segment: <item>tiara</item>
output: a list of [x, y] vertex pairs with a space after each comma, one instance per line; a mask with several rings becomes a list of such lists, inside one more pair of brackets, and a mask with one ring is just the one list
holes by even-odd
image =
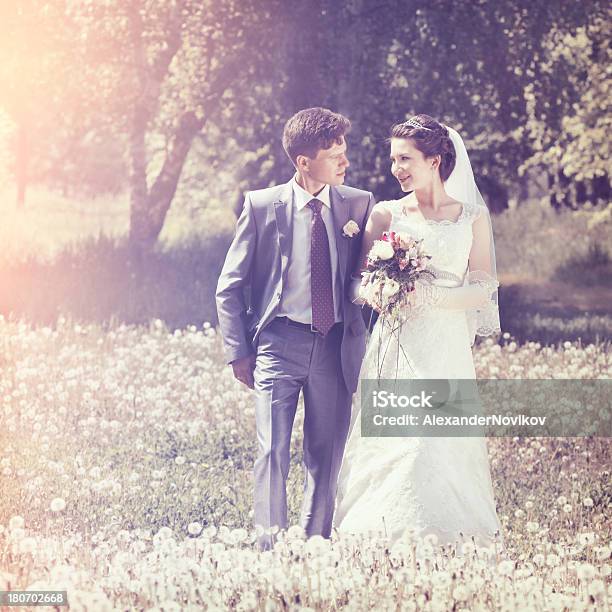
[[410, 119], [406, 121], [406, 124], [417, 129], [422, 129], [430, 131], [435, 131], [432, 129], [424, 126], [417, 120], [413, 118], [410, 118]]

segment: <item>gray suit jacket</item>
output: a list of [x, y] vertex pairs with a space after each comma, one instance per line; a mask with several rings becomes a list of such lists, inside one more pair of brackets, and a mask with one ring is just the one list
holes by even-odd
[[[243, 209], [237, 223], [235, 236], [229, 248], [217, 286], [216, 297], [219, 326], [222, 333], [228, 362], [256, 353], [258, 335], [277, 314], [286, 278], [292, 239], [293, 190], [290, 183], [247, 193]], [[341, 351], [343, 376], [347, 387], [352, 393], [356, 390], [359, 372], [365, 349], [366, 326], [361, 313], [361, 308], [350, 301], [350, 275], [357, 266], [365, 225], [375, 202], [372, 193], [345, 186], [331, 187], [330, 196], [335, 229], [339, 271], [342, 287], [344, 328]], [[360, 226], [360, 232], [353, 238], [344, 237], [341, 230], [350, 219]]]

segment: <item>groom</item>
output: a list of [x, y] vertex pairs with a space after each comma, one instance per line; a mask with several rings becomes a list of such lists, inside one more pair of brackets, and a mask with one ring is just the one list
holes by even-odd
[[300, 391], [304, 397], [304, 461], [306, 472], [301, 521], [307, 535], [330, 537], [338, 476], [350, 422], [351, 398], [357, 386], [358, 375], [365, 348], [366, 327], [359, 307], [349, 300], [350, 275], [358, 266], [361, 238], [375, 199], [369, 192], [343, 186], [348, 163], [345, 136], [351, 128], [348, 118], [319, 107], [301, 110], [286, 122], [282, 144], [297, 172], [289, 183], [248, 193], [218, 283], [216, 297], [219, 322], [228, 359], [235, 377], [254, 391], [258, 454], [255, 464], [254, 523], [265, 530], [258, 542], [263, 550], [274, 545], [270, 527], [287, 528], [286, 481], [289, 469], [291, 434]]

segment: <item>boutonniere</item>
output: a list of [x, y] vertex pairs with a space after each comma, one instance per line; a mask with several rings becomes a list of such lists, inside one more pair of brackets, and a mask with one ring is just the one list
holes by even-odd
[[349, 220], [342, 228], [342, 236], [349, 238], [354, 238], [360, 231], [359, 225], [353, 220]]

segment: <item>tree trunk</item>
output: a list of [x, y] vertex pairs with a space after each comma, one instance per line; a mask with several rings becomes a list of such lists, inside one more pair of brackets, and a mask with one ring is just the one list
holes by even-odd
[[17, 137], [16, 166], [17, 197], [16, 202], [17, 208], [24, 208], [28, 177], [29, 141], [26, 120], [19, 120]]
[[194, 113], [188, 112], [182, 116], [177, 130], [170, 145], [168, 154], [161, 170], [150, 190], [146, 187], [146, 154], [144, 148], [144, 127], [135, 123], [132, 139], [132, 183], [129, 242], [132, 252], [145, 253], [153, 248], [163, 227], [167, 213], [174, 197], [182, 169], [195, 135], [203, 128], [204, 121], [196, 117]]
[[129, 239], [130, 243], [133, 247], [144, 240], [146, 223], [148, 215], [148, 192], [146, 176], [146, 126], [147, 122], [137, 105], [134, 111], [133, 123], [130, 138], [130, 159], [131, 163], [130, 174], [130, 234]]
[[141, 10], [141, 2], [133, 0], [128, 5], [128, 19], [133, 47], [135, 73], [138, 89], [133, 112], [130, 142], [131, 171], [130, 176], [130, 218], [129, 245], [133, 260], [137, 263], [154, 247], [163, 226], [166, 215], [172, 201], [184, 162], [195, 134], [201, 129], [204, 121], [198, 121], [192, 112], [185, 113], [180, 119], [178, 128], [172, 139], [164, 165], [149, 191], [147, 183], [147, 165], [146, 136], [148, 125], [155, 114], [159, 99], [161, 84], [168, 72], [169, 65], [181, 44], [181, 27], [180, 4], [175, 7], [172, 20], [172, 26], [165, 41], [166, 45], [151, 64], [147, 60], [147, 55], [144, 42], [144, 29]]
[[594, 202], [598, 204], [602, 201], [605, 203], [609, 201], [611, 192], [611, 187], [610, 178], [607, 174], [602, 176], [598, 176], [593, 179], [592, 178]]

